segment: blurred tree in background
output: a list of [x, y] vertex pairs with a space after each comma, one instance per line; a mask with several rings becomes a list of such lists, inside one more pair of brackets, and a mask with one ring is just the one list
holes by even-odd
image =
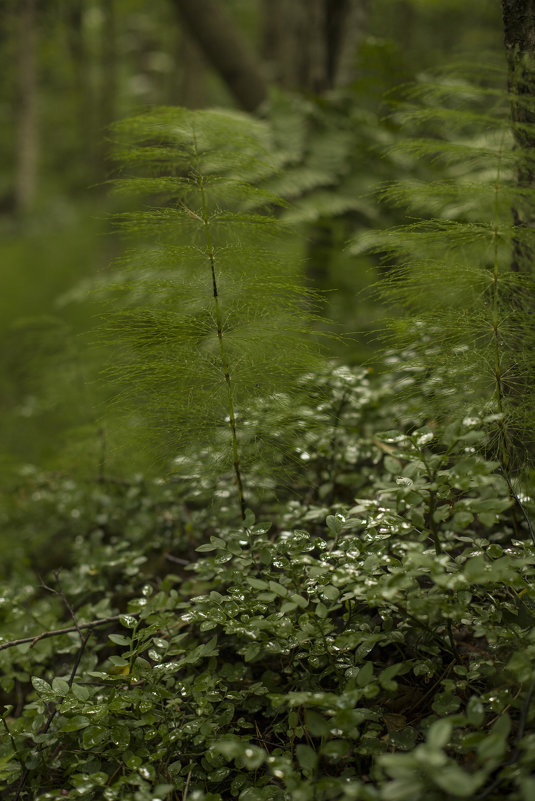
[[0, 303], [1, 362], [0, 435], [4, 465], [33, 460], [57, 468], [68, 462], [94, 474], [103, 449], [114, 454], [114, 425], [105, 433], [100, 418], [104, 390], [96, 381], [102, 357], [98, 349], [85, 346], [100, 306], [90, 290], [94, 281], [104, 279], [120, 246], [106, 219], [117, 201], [107, 196], [106, 183], [115, 170], [109, 158], [108, 125], [138, 109], [162, 105], [241, 107], [270, 120], [281, 155], [281, 176], [273, 189], [291, 202], [285, 214], [296, 226], [295, 252], [304, 262], [309, 283], [327, 292], [327, 311], [340, 330], [353, 336], [344, 346], [344, 358], [354, 362], [369, 359], [374, 347], [361, 335], [380, 326], [381, 310], [365, 291], [378, 277], [377, 261], [370, 255], [350, 256], [344, 246], [354, 231], [398, 221], [396, 211], [379, 209], [373, 194], [385, 180], [398, 179], [415, 164], [380, 155], [396, 136], [395, 124], [386, 118], [385, 93], [460, 52], [479, 53], [504, 50], [500, 4], [477, 0], [467, 5], [463, 0], [154, 0], [150, 5], [140, 0], [1, 0], [0, 64], [4, 78], [0, 87], [0, 259], [3, 281]]

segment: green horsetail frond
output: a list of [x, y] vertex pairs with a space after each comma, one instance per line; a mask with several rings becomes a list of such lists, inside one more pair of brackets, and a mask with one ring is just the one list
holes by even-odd
[[[439, 423], [454, 419], [457, 414], [478, 412], [488, 422], [498, 459], [504, 470], [519, 469], [533, 453], [535, 413], [535, 293], [534, 285], [535, 239], [535, 183], [525, 178], [535, 172], [535, 151], [525, 135], [530, 122], [512, 120], [511, 108], [519, 99], [506, 90], [506, 69], [491, 67], [476, 81], [476, 70], [465, 65], [459, 73], [450, 70], [412, 87], [405, 102], [399, 104], [393, 115], [404, 134], [393, 148], [413, 177], [382, 189], [382, 199], [405, 212], [405, 220], [395, 228], [357, 236], [351, 246], [354, 254], [370, 249], [382, 257], [384, 277], [377, 289], [393, 311], [390, 327], [398, 342], [424, 371], [429, 420]], [[521, 103], [535, 105], [534, 94], [522, 96]]]
[[247, 499], [247, 463], [265, 457], [264, 444], [273, 439], [268, 431], [249, 429], [247, 411], [254, 404], [269, 399], [291, 408], [293, 390], [297, 377], [318, 363], [316, 349], [310, 336], [314, 299], [300, 284], [300, 272], [287, 231], [272, 214], [280, 199], [261, 187], [276, 171], [267, 125], [242, 114], [213, 111], [191, 111], [173, 108], [152, 111], [116, 125], [117, 156], [122, 172], [115, 189], [128, 200], [129, 209], [114, 219], [129, 243], [125, 253], [118, 261], [115, 279], [108, 284], [110, 312], [104, 326], [106, 338], [113, 344], [113, 363], [106, 372], [119, 386], [116, 402], [138, 412], [144, 426], [155, 422], [165, 454], [179, 457], [193, 448], [211, 452], [214, 471], [233, 471], [242, 517]]

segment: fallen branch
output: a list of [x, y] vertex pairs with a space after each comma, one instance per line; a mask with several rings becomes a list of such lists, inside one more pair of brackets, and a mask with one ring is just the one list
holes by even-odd
[[[82, 623], [77, 626], [71, 626], [60, 629], [43, 632], [37, 635], [23, 638], [3, 643], [0, 644], [0, 651], [23, 644], [30, 643], [32, 648], [39, 640], [67, 633], [78, 632], [83, 629], [91, 629], [99, 626], [118, 621], [122, 615], [115, 615], [86, 623]], [[127, 613], [132, 617], [138, 617], [140, 613]]]

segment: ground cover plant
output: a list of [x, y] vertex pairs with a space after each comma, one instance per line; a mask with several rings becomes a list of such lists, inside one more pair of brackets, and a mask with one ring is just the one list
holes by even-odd
[[[1, 652], [5, 703], [2, 776], [13, 797], [258, 799], [388, 799], [474, 797], [529, 799], [532, 792], [533, 739], [529, 731], [533, 651], [534, 560], [529, 501], [512, 495], [498, 464], [473, 451], [487, 436], [488, 421], [473, 418], [457, 421], [439, 436], [427, 425], [384, 432], [384, 421], [401, 414], [395, 375], [371, 381], [367, 372], [335, 367], [308, 380], [332, 387], [324, 397], [322, 437], [309, 428], [296, 455], [305, 465], [302, 487], [277, 500], [278, 516], [235, 524], [235, 512], [210, 506], [211, 489], [192, 477], [187, 486], [139, 481], [82, 486], [60, 477], [25, 476], [20, 492], [35, 497], [35, 514], [57, 531], [79, 525], [69, 544], [71, 566], [51, 576], [40, 588], [27, 580], [4, 595]], [[70, 632], [38, 638], [61, 627]]]
[[[463, 117], [462, 139], [482, 122], [489, 133], [476, 142], [453, 141], [443, 124], [453, 84], [440, 79], [421, 118], [445, 134], [432, 147], [450, 155], [424, 194], [434, 200], [437, 216], [376, 236], [383, 252], [404, 254], [388, 290], [409, 309], [396, 323], [404, 338], [374, 370], [311, 360], [309, 295], [282, 279], [281, 261], [272, 261], [263, 235], [278, 243], [279, 222], [270, 215], [275, 199], [265, 187], [276, 173], [268, 123], [250, 127], [243, 116], [161, 111], [127, 124], [124, 154], [144, 173], [129, 182], [153, 204], [121, 219], [138, 240], [127, 259], [130, 271], [109, 282], [118, 309], [106, 331], [122, 342], [115, 376], [127, 366], [128, 389], [147, 412], [142, 425], [153, 420], [170, 435], [173, 458], [164, 479], [111, 475], [103, 458], [95, 477], [83, 481], [26, 467], [21, 473], [4, 523], [14, 542], [5, 556], [0, 659], [3, 704], [0, 779], [10, 799], [238, 801], [442, 801], [453, 798], [530, 800], [535, 792], [533, 714], [535, 637], [535, 538], [531, 492], [528, 394], [532, 363], [527, 312], [532, 295], [526, 268], [532, 232], [512, 217], [525, 212], [531, 196], [521, 179], [531, 152], [520, 150], [504, 123], [496, 146], [495, 119], [477, 110]], [[494, 193], [491, 204], [474, 201], [473, 169], [481, 171], [482, 194]], [[454, 95], [480, 102], [481, 93], [464, 82]], [[388, 195], [396, 200], [407, 194], [399, 184]], [[421, 207], [422, 187], [408, 194]], [[281, 354], [279, 343], [298, 348]], [[259, 352], [267, 358], [254, 372]], [[468, 172], [461, 165], [469, 147]], [[441, 360], [450, 345], [453, 359]]]

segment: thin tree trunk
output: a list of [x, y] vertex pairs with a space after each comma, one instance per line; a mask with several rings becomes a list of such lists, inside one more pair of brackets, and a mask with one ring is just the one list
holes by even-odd
[[328, 58], [326, 37], [327, 23], [326, 9], [324, 0], [310, 0], [302, 5], [302, 9], [304, 22], [302, 39], [295, 42], [294, 47], [298, 53], [301, 52], [300, 77], [300, 83], [303, 88], [315, 94], [321, 94], [329, 88], [328, 82], [327, 65]]
[[68, 40], [71, 57], [77, 119], [77, 135], [79, 146], [79, 153], [84, 160], [85, 164], [94, 169], [96, 162], [96, 151], [98, 147], [98, 137], [96, 131], [95, 108], [95, 93], [93, 83], [91, 79], [91, 64], [84, 23], [84, 6], [85, 0], [71, 0], [68, 10]]
[[37, 92], [36, 47], [37, 33], [35, 0], [21, 0], [19, 16], [19, 53], [18, 76], [19, 89], [18, 106], [18, 139], [15, 190], [15, 207], [17, 212], [23, 214], [30, 210], [35, 198], [37, 183], [37, 148], [38, 144], [37, 121]]
[[327, 33], [328, 45], [327, 54], [328, 58], [327, 69], [329, 85], [334, 88], [341, 88], [350, 84], [356, 78], [356, 60], [359, 47], [366, 32], [371, 4], [371, 0], [330, 0], [327, 4]]
[[268, 87], [263, 75], [261, 65], [257, 60], [231, 19], [226, 13], [222, 4], [214, 0], [172, 0], [181, 21], [198, 44], [206, 57], [226, 84], [228, 88], [241, 107], [248, 111], [255, 111], [267, 96]]
[[190, 109], [201, 108], [206, 105], [205, 77], [208, 66], [202, 52], [196, 42], [187, 34], [182, 33], [180, 40], [180, 47], [179, 51], [181, 70], [179, 84], [174, 86], [173, 96], [178, 104]]
[[262, 4], [262, 40], [261, 49], [267, 77], [270, 82], [280, 85], [284, 85], [281, 74], [283, 72], [280, 61], [280, 51], [282, 8], [285, 0], [261, 0]]
[[117, 26], [115, 0], [102, 0], [103, 19], [101, 49], [100, 92], [99, 115], [99, 140], [100, 144], [99, 157], [99, 166], [102, 172], [106, 171], [107, 147], [106, 142], [106, 128], [117, 119], [117, 99], [118, 93], [117, 68], [118, 64], [117, 53]]
[[[535, 0], [502, 0], [504, 31], [504, 38], [508, 67], [508, 84], [511, 100], [511, 113], [516, 146], [525, 159], [520, 161], [517, 171], [517, 183], [520, 188], [532, 188], [535, 184], [535, 170], [534, 166], [535, 154], [535, 107]], [[534, 252], [531, 243], [527, 242], [525, 236], [520, 236], [513, 242], [512, 271], [532, 273]], [[535, 228], [535, 211], [529, 201], [524, 204], [517, 203], [513, 209], [513, 222], [520, 229]]]
[[[269, 72], [274, 81], [286, 89], [318, 94], [346, 87], [355, 79], [358, 48], [366, 30], [371, 0], [262, 0], [264, 31], [263, 53], [268, 65]], [[313, 286], [323, 288], [328, 285], [329, 261], [332, 249], [328, 248], [334, 237], [332, 222], [320, 220], [310, 226], [307, 253], [307, 275]]]
[[272, 81], [285, 89], [294, 90], [298, 88], [300, 83], [300, 64], [302, 57], [301, 52], [309, 45], [304, 35], [306, 23], [306, 11], [303, 7], [301, 0], [263, 0], [263, 29], [264, 33], [263, 54]]
[[275, 82], [286, 88], [320, 94], [331, 89], [347, 86], [355, 77], [355, 63], [359, 45], [365, 32], [371, 0], [263, 0], [264, 34], [264, 54]]
[[326, 42], [325, 35], [327, 27], [325, 12], [325, 0], [264, 0], [263, 5], [264, 43], [264, 55], [268, 63], [271, 75], [277, 84], [288, 90], [309, 92], [319, 94], [327, 88], [326, 63]]

